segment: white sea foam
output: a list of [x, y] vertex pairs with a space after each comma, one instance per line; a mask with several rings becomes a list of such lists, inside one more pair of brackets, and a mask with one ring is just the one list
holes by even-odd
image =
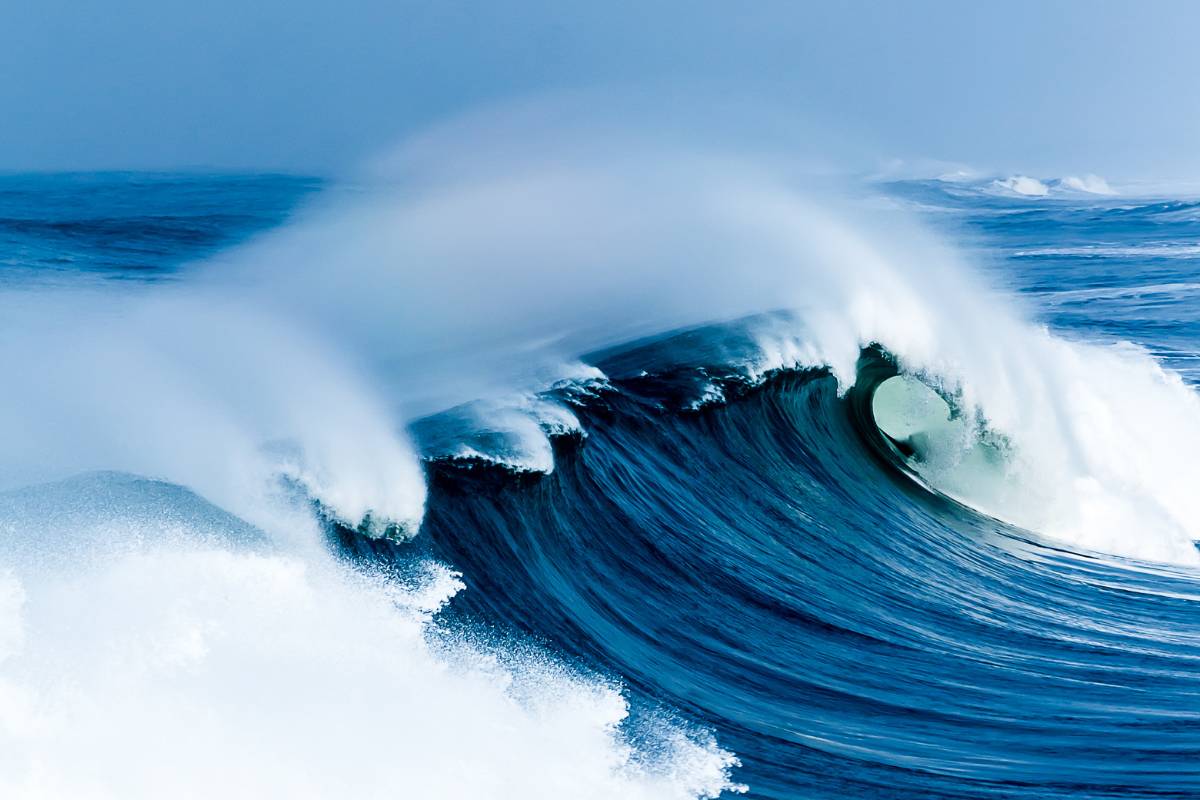
[[1091, 173], [1078, 176], [1067, 176], [1057, 179], [1045, 180], [1025, 175], [1016, 174], [1002, 179], [995, 179], [982, 188], [986, 191], [1003, 195], [1014, 195], [1035, 198], [1052, 196], [1075, 195], [1115, 196], [1119, 194], [1103, 177]]
[[511, 403], [501, 402], [497, 403], [487, 402], [472, 405], [471, 416], [476, 435], [481, 434], [493, 440], [490, 447], [474, 442], [460, 441], [448, 455], [455, 458], [483, 461], [501, 465], [518, 472], [552, 473], [555, 465], [551, 437], [581, 431], [578, 420], [570, 410], [552, 403], [534, 400], [522, 400]]
[[[437, 630], [428, 616], [463, 585], [458, 577], [436, 563], [419, 568], [405, 587], [348, 571], [328, 557], [245, 544], [243, 526], [197, 498], [182, 503], [177, 486], [101, 475], [0, 498], [0, 557], [7, 566], [0, 573], [0, 796], [14, 800], [58, 798], [309, 798], [409, 796], [427, 798], [690, 798], [714, 795], [728, 785], [732, 759], [703, 732], [653, 718], [638, 724], [650, 751], [634, 750], [625, 734], [629, 709], [618, 685], [565, 668], [538, 652], [496, 651]], [[38, 541], [36, 551], [10, 549], [17, 529]], [[65, 520], [60, 515], [65, 489], [83, 499]]]
[[1105, 178], [1094, 174], [1085, 174], [1081, 176], [1068, 176], [1061, 178], [1057, 185], [1063, 189], [1082, 193], [1109, 196], [1118, 194]]
[[992, 185], [995, 189], [1028, 197], [1046, 197], [1050, 192], [1050, 187], [1037, 178], [1021, 175], [1015, 175], [1008, 178], [995, 180]]

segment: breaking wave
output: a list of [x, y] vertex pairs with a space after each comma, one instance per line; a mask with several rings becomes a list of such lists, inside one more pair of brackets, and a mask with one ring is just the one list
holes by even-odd
[[[1014, 776], [1062, 796], [1118, 785], [1161, 785], [1182, 756], [1169, 727], [1194, 725], [1196, 524], [1200, 511], [1189, 462], [1200, 449], [1200, 398], [1137, 345], [1068, 338], [1041, 325], [918, 222], [828, 178], [805, 178], [788, 159], [609, 135], [533, 150], [526, 119], [500, 116], [433, 133], [303, 208], [289, 224], [156, 284], [7, 286], [0, 295], [0, 362], [15, 388], [0, 395], [0, 526], [0, 787], [7, 796], [209, 796], [233, 785], [245, 796], [377, 795], [392, 790], [423, 797], [711, 797], [727, 790], [796, 797], [795, 775], [820, 775], [838, 758], [865, 765], [842, 789], [897, 787], [954, 797], [966, 779], [977, 796], [1012, 796]], [[1140, 702], [1163, 726], [1128, 736], [1131, 676], [1144, 668], [1160, 681]], [[1100, 705], [1063, 689], [1106, 685]], [[1195, 789], [1194, 771], [1173, 779]]]

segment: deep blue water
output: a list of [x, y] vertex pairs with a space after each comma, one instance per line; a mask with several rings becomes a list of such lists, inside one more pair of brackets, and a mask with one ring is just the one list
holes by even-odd
[[0, 174], [0, 264], [6, 281], [79, 279], [82, 275], [110, 279], [149, 279], [167, 277], [180, 265], [203, 258], [258, 231], [281, 223], [298, 202], [323, 184], [319, 179], [280, 175], [228, 175], [132, 173], [51, 173], [47, 174]]
[[[825, 370], [782, 371], [759, 384], [738, 373], [728, 355], [741, 347], [737, 325], [678, 332], [584, 356], [610, 379], [586, 393], [567, 385], [548, 395], [574, 409], [584, 433], [556, 437], [553, 473], [517, 473], [495, 464], [438, 457], [453, 415], [436, 415], [413, 425], [413, 436], [426, 447], [430, 496], [421, 533], [409, 544], [370, 541], [342, 529], [331, 540], [353, 558], [406, 564], [428, 554], [461, 570], [468, 587], [441, 613], [444, 623], [529, 640], [624, 684], [637, 714], [670, 712], [708, 729], [743, 763], [733, 776], [757, 798], [1200, 798], [1200, 576], [1185, 569], [1159, 569], [1067, 550], [933, 493], [914, 481], [871, 421], [870, 391], [894, 370], [884, 353], [863, 351], [858, 385], [843, 397]], [[879, 187], [978, 258], [991, 281], [1017, 294], [1033, 315], [1066, 337], [1135, 341], [1190, 381], [1200, 379], [1200, 201], [1080, 196], [1008, 197], [954, 184], [913, 181]], [[218, 250], [283, 221], [320, 183], [306, 178], [143, 175], [0, 177], [0, 262], [9, 280], [164, 279]], [[723, 401], [696, 403], [715, 385]]]

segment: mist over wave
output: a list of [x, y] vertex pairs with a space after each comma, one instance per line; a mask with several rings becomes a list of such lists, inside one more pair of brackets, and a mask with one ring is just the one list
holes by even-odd
[[1200, 445], [1200, 408], [1193, 392], [1134, 348], [1069, 343], [1028, 321], [1017, 304], [984, 285], [964, 259], [905, 215], [872, 210], [861, 188], [804, 172], [785, 158], [607, 132], [604, 139], [557, 131], [545, 121], [496, 115], [432, 134], [392, 155], [370, 183], [231, 258], [243, 290], [286, 317], [304, 319], [367, 364], [400, 418], [499, 393], [535, 390], [573, 372], [572, 360], [597, 347], [676, 327], [779, 309], [794, 312], [790, 325], [763, 332], [759, 372], [782, 367], [830, 365], [845, 388], [854, 383], [854, 362], [861, 347], [878, 342], [909, 370], [958, 397], [959, 412], [1012, 444], [1011, 458], [997, 479], [956, 493], [992, 514], [1086, 548], [1155, 560], [1197, 563], [1194, 522], [1200, 511], [1178, 465], [1179, 442]]

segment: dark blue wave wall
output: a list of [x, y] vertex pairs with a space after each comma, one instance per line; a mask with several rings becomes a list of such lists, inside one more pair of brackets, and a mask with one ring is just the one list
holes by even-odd
[[757, 798], [1200, 798], [1200, 586], [1194, 577], [1067, 553], [923, 490], [885, 456], [863, 411], [865, 392], [839, 399], [832, 376], [811, 372], [783, 374], [726, 402], [691, 412], [678, 410], [678, 377], [629, 378], [579, 410], [587, 438], [559, 443], [557, 466], [551, 475], [515, 475], [493, 467], [432, 463], [429, 513], [417, 545], [461, 569], [470, 588], [456, 598], [446, 616], [530, 637], [626, 681], [637, 709], [664, 703], [714, 730], [744, 763], [737, 775]]

